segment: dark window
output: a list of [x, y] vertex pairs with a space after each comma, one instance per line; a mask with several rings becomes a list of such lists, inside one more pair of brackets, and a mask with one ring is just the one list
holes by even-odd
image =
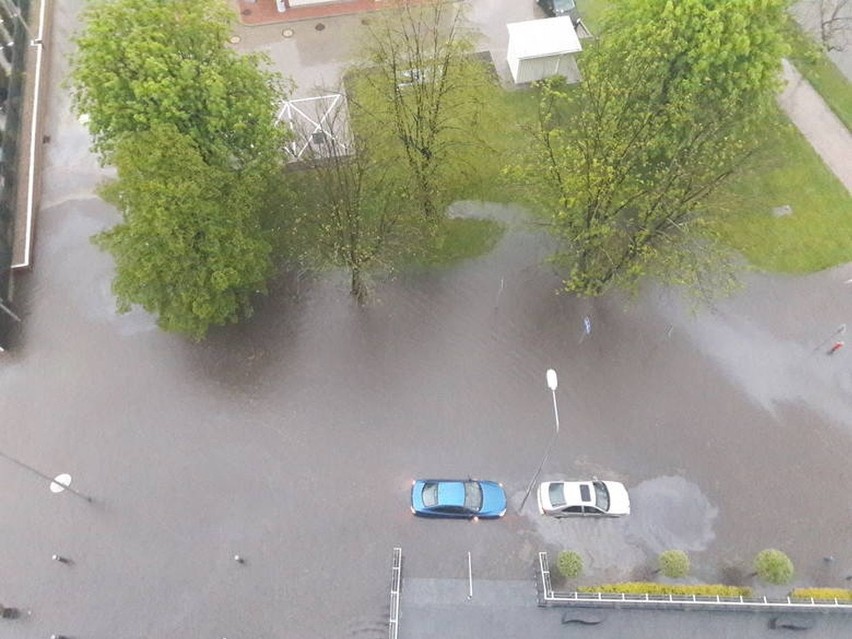
[[591, 494], [589, 486], [586, 484], [581, 484], [579, 487], [581, 501], [586, 502], [591, 502]]
[[566, 14], [570, 11], [575, 9], [575, 4], [574, 0], [553, 0], [553, 10], [555, 14], [559, 15]]

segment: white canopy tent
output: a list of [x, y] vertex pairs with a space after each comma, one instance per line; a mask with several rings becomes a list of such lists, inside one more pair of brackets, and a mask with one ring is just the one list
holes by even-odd
[[524, 84], [555, 75], [563, 75], [571, 79], [578, 79], [576, 65], [573, 59], [573, 54], [581, 51], [582, 47], [571, 17], [565, 16], [507, 24], [509, 39], [507, 59], [515, 84]]

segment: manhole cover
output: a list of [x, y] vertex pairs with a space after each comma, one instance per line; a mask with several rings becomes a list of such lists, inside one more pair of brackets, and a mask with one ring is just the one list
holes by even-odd
[[229, 38], [229, 42], [232, 44], [237, 44], [241, 41], [241, 37], [238, 35], [233, 35]]
[[293, 29], [289, 28], [285, 28], [282, 32], [282, 36], [286, 38], [290, 38], [293, 37], [294, 33]]
[[322, 23], [318, 23], [315, 27], [315, 28], [317, 31], [321, 31], [325, 29], [325, 25]]
[[251, 15], [252, 11], [251, 9], [245, 9], [241, 11], [241, 13], [243, 16], [247, 16]]

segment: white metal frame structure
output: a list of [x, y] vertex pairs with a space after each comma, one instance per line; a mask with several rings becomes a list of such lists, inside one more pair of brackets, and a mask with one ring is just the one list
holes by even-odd
[[349, 155], [351, 139], [347, 106], [345, 97], [341, 92], [326, 95], [285, 101], [277, 114], [276, 122], [286, 122], [294, 136], [287, 146], [290, 156], [289, 161], [293, 162], [305, 159], [307, 155], [321, 156], [328, 155], [331, 141], [337, 155]]

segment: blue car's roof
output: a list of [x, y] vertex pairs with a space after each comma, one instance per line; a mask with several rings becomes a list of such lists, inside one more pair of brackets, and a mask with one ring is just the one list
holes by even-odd
[[465, 488], [463, 483], [459, 482], [443, 482], [438, 485], [438, 504], [444, 506], [463, 506], [465, 501]]

